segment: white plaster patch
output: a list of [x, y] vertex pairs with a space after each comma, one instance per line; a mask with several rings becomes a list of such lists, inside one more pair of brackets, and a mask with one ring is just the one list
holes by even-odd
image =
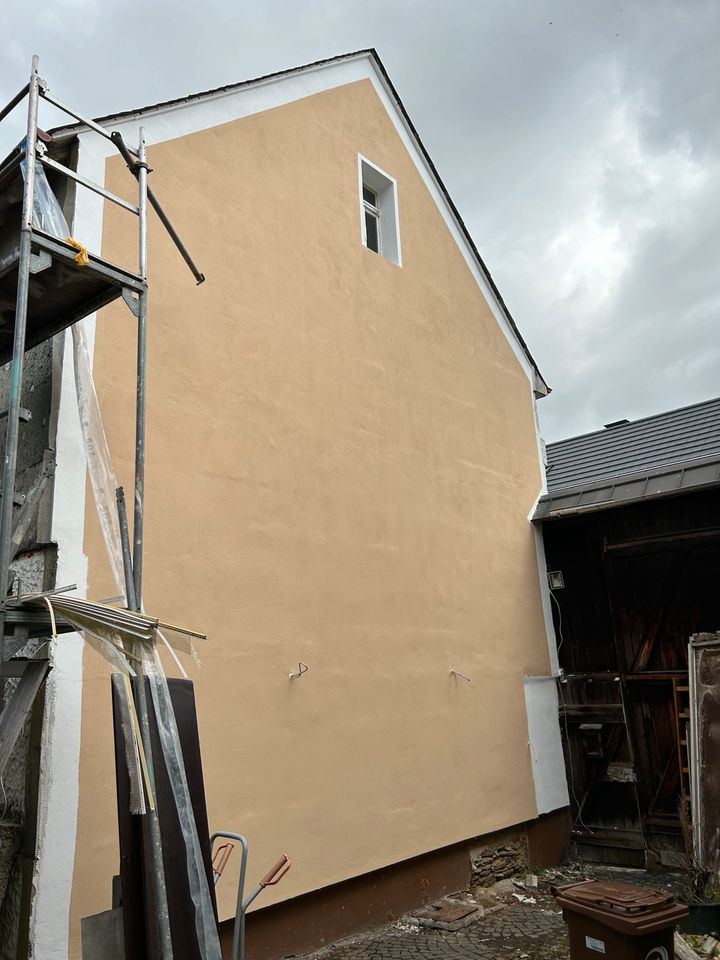
[[569, 805], [569, 801], [560, 732], [557, 690], [555, 677], [528, 677], [524, 677], [524, 687], [529, 736], [529, 744], [538, 815]]

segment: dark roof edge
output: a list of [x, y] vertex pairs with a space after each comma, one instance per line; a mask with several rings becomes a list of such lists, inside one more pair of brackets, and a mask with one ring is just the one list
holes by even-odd
[[481, 270], [493, 292], [507, 321], [527, 358], [548, 394], [552, 391], [541, 373], [537, 364], [533, 357], [483, 259], [479, 252], [473, 239], [419, 135], [382, 61], [374, 48], [368, 52], [374, 59], [391, 93], [440, 189], [476, 259]]
[[[367, 56], [374, 61], [421, 154], [438, 186], [477, 262], [479, 268], [491, 289], [509, 326], [547, 394], [551, 391], [530, 351], [473, 240], [468, 229], [424, 145], [384, 65], [375, 48], [365, 48], [353, 52], [319, 60], [306, 64], [202, 92], [96, 118], [95, 122], [101, 124], [123, 120], [133, 116], [182, 104], [240, 90], [244, 87], [343, 61]], [[88, 127], [78, 123], [54, 128], [49, 132], [61, 137], [75, 135]]]
[[[644, 501], [682, 495], [702, 489], [712, 489], [720, 486], [720, 456], [716, 454], [703, 457], [686, 459], [667, 464], [658, 465], [643, 471], [634, 471], [619, 475], [556, 489], [543, 494], [538, 500], [532, 521], [540, 521], [623, 506]], [[555, 501], [564, 501], [569, 497], [582, 495], [639, 482], [646, 479], [646, 488], [648, 482], [667, 475], [681, 474], [681, 478], [685, 471], [717, 466], [718, 473], [715, 478], [659, 491], [629, 497], [618, 500], [610, 499], [563, 507], [555, 512], [544, 509]]]
[[720, 397], [714, 397], [705, 400], [653, 414], [630, 421], [626, 424], [609, 428], [605, 427], [545, 444], [548, 450], [578, 440], [593, 436], [616, 435], [626, 431], [631, 426], [671, 415], [677, 413], [720, 402]]
[[554, 511], [542, 512], [542, 508], [548, 501], [539, 501], [535, 512], [531, 518], [531, 522], [536, 524], [553, 523], [567, 519], [615, 509], [620, 509], [642, 503], [648, 503], [680, 497], [715, 489], [720, 488], [720, 480], [714, 480], [675, 489], [665, 490], [647, 495], [618, 500], [608, 500], [561, 508]]

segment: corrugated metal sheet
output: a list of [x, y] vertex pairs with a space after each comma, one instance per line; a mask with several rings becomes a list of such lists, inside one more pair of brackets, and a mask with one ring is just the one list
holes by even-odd
[[547, 472], [548, 490], [551, 494], [629, 475], [654, 472], [657, 468], [720, 456], [720, 397], [708, 401], [554, 443], [547, 446], [548, 466]]

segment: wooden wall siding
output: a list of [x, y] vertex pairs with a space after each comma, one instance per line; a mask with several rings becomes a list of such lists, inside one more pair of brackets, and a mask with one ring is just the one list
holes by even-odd
[[683, 746], [682, 691], [687, 685], [687, 643], [691, 634], [720, 625], [720, 593], [715, 586], [720, 565], [720, 490], [547, 522], [543, 528], [548, 568], [563, 571], [565, 589], [555, 591], [554, 617], [560, 643], [559, 660], [569, 679], [561, 687], [562, 727], [577, 839], [613, 851], [620, 848], [641, 854], [645, 844], [659, 848], [679, 833], [678, 805], [685, 781], [686, 753]]

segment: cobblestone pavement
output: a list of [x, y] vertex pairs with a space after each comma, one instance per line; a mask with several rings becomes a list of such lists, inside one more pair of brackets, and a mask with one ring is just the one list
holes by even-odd
[[536, 904], [524, 904], [514, 901], [499, 912], [488, 914], [456, 933], [411, 926], [402, 921], [387, 926], [364, 936], [349, 938], [323, 950], [304, 960], [446, 960], [515, 960], [523, 957], [529, 960], [569, 960], [565, 930], [561, 914], [551, 897], [538, 895]]
[[675, 894], [676, 876], [648, 874], [643, 871], [629, 871], [598, 868], [591, 870], [576, 868], [552, 874], [541, 879], [539, 888], [518, 891], [534, 897], [537, 903], [520, 903], [511, 894], [505, 897], [505, 907], [497, 912], [487, 912], [476, 921], [454, 933], [414, 926], [402, 920], [366, 934], [346, 939], [302, 959], [305, 960], [563, 960], [569, 960], [566, 930], [561, 913], [550, 893], [550, 885], [592, 877], [669, 888]]

